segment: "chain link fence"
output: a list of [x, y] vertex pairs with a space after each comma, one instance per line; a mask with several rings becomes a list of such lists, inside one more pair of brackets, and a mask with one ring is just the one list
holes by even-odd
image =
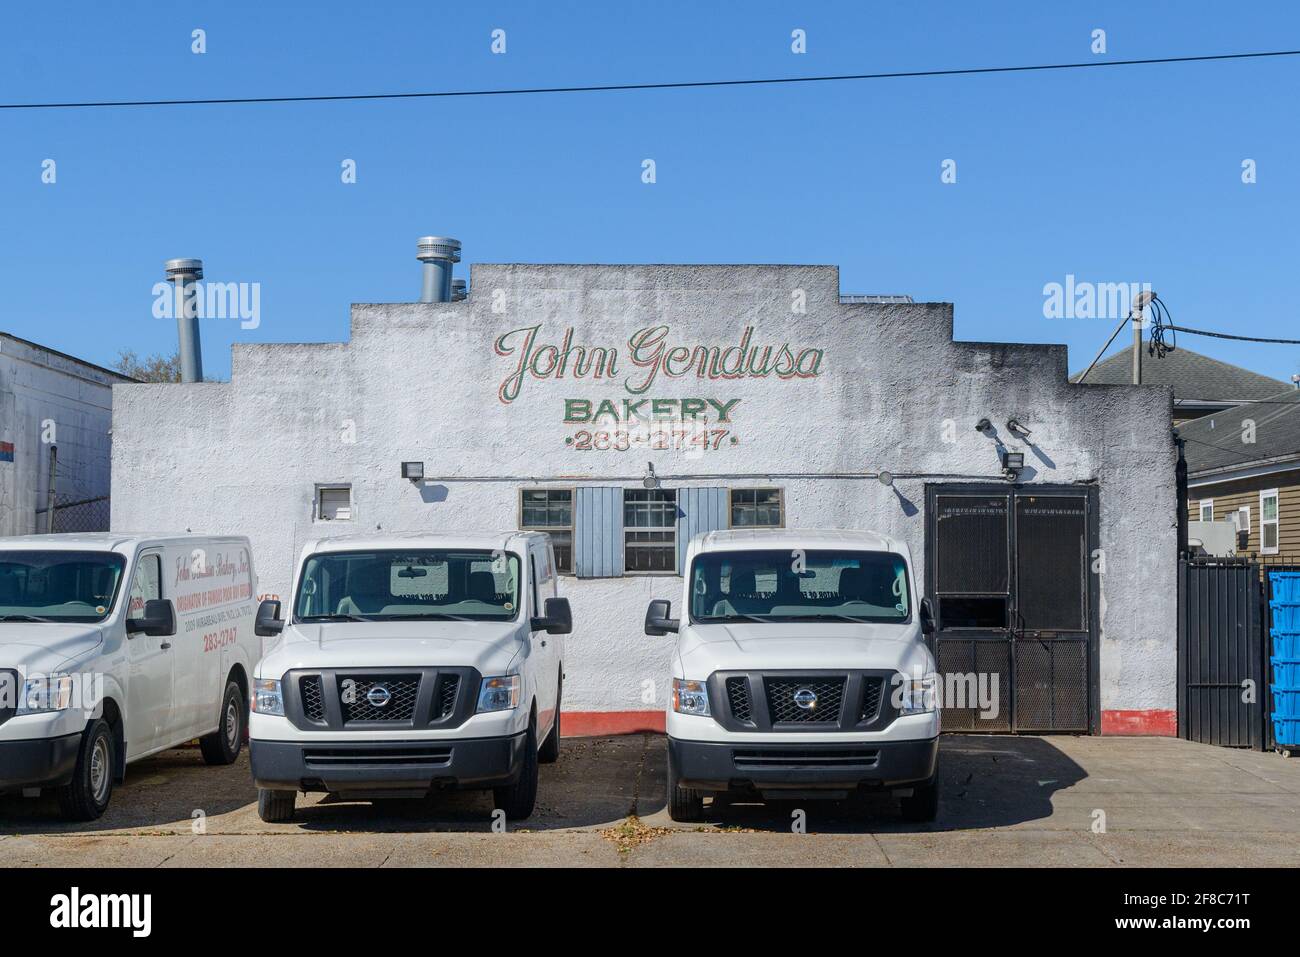
[[103, 496], [75, 501], [56, 502], [53, 511], [53, 524], [51, 529], [49, 511], [43, 508], [36, 511], [36, 532], [43, 533], [50, 531], [58, 533], [106, 532], [110, 530], [110, 496]]

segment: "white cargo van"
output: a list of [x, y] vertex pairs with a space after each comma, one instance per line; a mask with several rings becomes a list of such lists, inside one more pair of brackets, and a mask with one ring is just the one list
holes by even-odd
[[905, 817], [932, 821], [938, 812], [937, 743], [940, 727], [934, 659], [924, 636], [933, 631], [928, 603], [918, 599], [907, 545], [869, 532], [754, 530], [713, 532], [694, 537], [687, 550], [682, 619], [672, 618], [669, 601], [651, 601], [644, 626], [648, 635], [679, 634], [672, 662], [672, 697], [667, 711], [669, 812], [674, 821], [699, 820], [705, 796], [736, 794], [767, 799], [843, 798], [858, 790], [887, 789], [900, 796]]
[[86, 821], [102, 814], [128, 763], [197, 737], [208, 764], [233, 763], [242, 746], [252, 665], [260, 654], [260, 640], [253, 634], [256, 583], [248, 539], [193, 536], [151, 537], [104, 533], [0, 538], [0, 790], [54, 788], [66, 816]]
[[258, 610], [257, 633], [281, 636], [256, 668], [250, 731], [250, 756], [263, 821], [289, 821], [294, 815], [297, 792], [326, 792], [346, 798], [422, 797], [441, 789], [493, 789], [496, 805], [511, 821], [528, 817], [534, 809], [539, 763], [558, 759], [565, 634], [573, 627], [568, 601], [557, 596], [556, 564], [549, 536], [535, 532], [449, 533], [328, 538], [306, 544], [296, 573], [288, 619], [282, 621], [279, 601], [264, 601]]

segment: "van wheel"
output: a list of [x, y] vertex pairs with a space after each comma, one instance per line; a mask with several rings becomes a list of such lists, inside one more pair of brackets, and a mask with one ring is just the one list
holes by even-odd
[[220, 727], [216, 731], [199, 739], [201, 753], [207, 765], [229, 765], [235, 761], [241, 750], [244, 729], [246, 725], [247, 705], [240, 687], [233, 679], [227, 684], [221, 707]]
[[517, 781], [513, 784], [493, 789], [494, 799], [496, 807], [504, 811], [508, 821], [527, 819], [534, 811], [538, 780], [538, 755], [535, 724], [530, 723], [525, 742], [523, 767]]
[[87, 821], [98, 819], [107, 807], [112, 793], [115, 764], [115, 747], [111, 728], [103, 719], [95, 719], [89, 726], [83, 736], [72, 780], [67, 784], [56, 789], [56, 795], [63, 815], [70, 820]]
[[557, 693], [555, 715], [552, 728], [539, 750], [538, 757], [538, 762], [549, 764], [554, 763], [558, 760], [560, 751], [561, 722], [562, 676], [557, 685]]
[[693, 789], [682, 787], [678, 784], [679, 776], [670, 748], [668, 753], [667, 774], [667, 792], [669, 817], [676, 822], [698, 822], [703, 816], [703, 794]]
[[915, 787], [911, 796], [900, 799], [903, 819], [914, 822], [933, 822], [937, 817], [939, 798], [939, 787], [937, 775], [929, 781]]
[[261, 820], [267, 823], [286, 823], [292, 821], [295, 813], [296, 801], [296, 792], [289, 790], [277, 790], [258, 788], [258, 813]]

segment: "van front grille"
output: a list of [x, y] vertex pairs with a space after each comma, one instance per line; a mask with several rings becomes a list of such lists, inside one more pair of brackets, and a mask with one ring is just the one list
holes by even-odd
[[403, 766], [424, 766], [433, 767], [444, 766], [450, 763], [453, 749], [449, 746], [437, 745], [412, 745], [414, 746], [373, 748], [313, 748], [304, 750], [304, 764], [309, 769], [325, 769], [343, 767], [353, 768], [363, 766], [380, 767]]
[[738, 721], [747, 722], [752, 721], [752, 710], [748, 678], [741, 676], [728, 677], [725, 684], [728, 701], [732, 716]]
[[4, 723], [16, 714], [18, 704], [19, 690], [18, 673], [14, 670], [0, 670], [0, 724]]
[[824, 677], [766, 677], [764, 681], [770, 717], [773, 724], [787, 723], [834, 724], [839, 722], [845, 682], [845, 677], [828, 678]]
[[733, 760], [736, 770], [810, 769], [837, 769], [860, 770], [874, 768], [879, 758], [879, 751], [872, 749], [820, 750], [797, 749], [781, 750], [738, 750], [733, 750]]
[[305, 717], [310, 721], [320, 723], [325, 723], [325, 710], [321, 679], [319, 675], [307, 675], [300, 678], [299, 683], [299, 692]]
[[865, 722], [873, 720], [879, 712], [881, 704], [885, 682], [883, 678], [865, 678], [863, 685], [863, 698], [858, 721]]
[[460, 685], [460, 675], [441, 675], [438, 698], [436, 718], [441, 719], [448, 717], [454, 712], [458, 690]]
[[339, 675], [338, 690], [345, 723], [409, 721], [414, 717], [420, 682], [419, 674], [405, 675]]

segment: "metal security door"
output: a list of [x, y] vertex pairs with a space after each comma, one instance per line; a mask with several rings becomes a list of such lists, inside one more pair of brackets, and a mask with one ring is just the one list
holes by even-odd
[[1096, 489], [1068, 486], [933, 485], [927, 488], [927, 586], [937, 617], [936, 651], [945, 684], [944, 729], [984, 732], [1094, 732], [1098, 730], [1096, 611], [1097, 591], [1092, 566], [1096, 542]]
[[1263, 619], [1264, 608], [1260, 566], [1249, 562], [1218, 559], [1212, 562], [1181, 561], [1178, 603], [1178, 736], [1204, 744], [1261, 749], [1265, 746], [1269, 697]]
[[1014, 495], [1014, 549], [1016, 560], [1013, 648], [1014, 672], [1014, 731], [1087, 731], [1089, 727], [1089, 621], [1088, 594], [1091, 577], [1089, 565], [1087, 498], [1079, 495], [1041, 495], [1022, 492]]

